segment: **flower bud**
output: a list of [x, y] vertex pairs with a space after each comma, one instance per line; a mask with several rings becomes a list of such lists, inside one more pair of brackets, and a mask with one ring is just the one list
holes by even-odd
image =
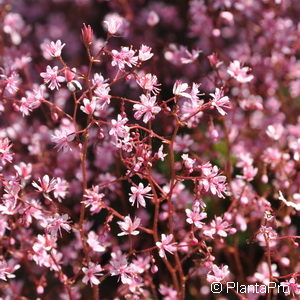
[[90, 25], [86, 26], [87, 25], [83, 24], [83, 28], [81, 29], [82, 33], [82, 39], [84, 43], [86, 46], [91, 44], [93, 39], [93, 31]]
[[73, 72], [68, 68], [66, 68], [65, 71], [65, 77], [67, 82], [71, 82], [74, 78], [75, 76], [74, 72]]

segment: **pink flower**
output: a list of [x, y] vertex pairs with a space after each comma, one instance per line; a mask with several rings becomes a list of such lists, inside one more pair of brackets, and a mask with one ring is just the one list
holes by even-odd
[[164, 158], [168, 155], [164, 153], [163, 150], [163, 146], [162, 144], [158, 150], [157, 155], [158, 159], [161, 159], [159, 160], [164, 161]]
[[183, 83], [180, 81], [176, 81], [173, 87], [173, 94], [176, 96], [183, 96], [181, 97], [191, 98], [191, 95], [185, 91], [188, 89], [188, 85], [187, 83]]
[[230, 76], [234, 78], [238, 81], [242, 83], [246, 83], [252, 81], [254, 77], [255, 76], [247, 74], [250, 70], [250, 68], [248, 67], [241, 67], [241, 63], [237, 60], [233, 60], [235, 61], [231, 62], [227, 71], [227, 72]]
[[222, 109], [225, 108], [231, 108], [229, 99], [226, 95], [225, 97], [224, 94], [223, 90], [216, 88], [215, 93], [211, 93], [210, 96], [213, 97], [212, 102], [211, 100], [211, 105], [216, 108], [221, 115], [223, 116], [227, 113]]
[[177, 291], [172, 288], [162, 284], [160, 284], [159, 289], [160, 295], [161, 293], [164, 297], [163, 300], [178, 300], [178, 295]]
[[85, 98], [83, 100], [83, 104], [85, 105], [81, 105], [80, 108], [83, 112], [89, 115], [93, 114], [94, 110], [95, 112], [96, 105], [96, 101], [94, 97], [93, 97], [91, 101], [89, 99]]
[[0, 138], [0, 164], [4, 166], [8, 162], [12, 162], [13, 157], [13, 153], [10, 152], [10, 150], [12, 146], [12, 144], [10, 144], [10, 142], [8, 138]]
[[19, 103], [19, 110], [22, 114], [24, 116], [28, 116], [32, 110], [40, 106], [40, 101], [32, 97], [30, 93], [27, 97], [22, 97]]
[[265, 239], [267, 238], [269, 242], [270, 247], [271, 246], [273, 245], [271, 244], [276, 245], [276, 239], [278, 235], [275, 230], [271, 227], [269, 226], [261, 225], [257, 234], [256, 235], [256, 239], [261, 242], [262, 245], [266, 246], [266, 241]]
[[142, 45], [139, 50], [139, 52], [138, 57], [140, 61], [145, 61], [150, 59], [153, 55], [153, 53], [151, 53], [152, 48], [145, 45]]
[[57, 40], [56, 42], [52, 41], [45, 46], [45, 51], [47, 51], [49, 55], [53, 57], [57, 57], [61, 56], [61, 52], [64, 46], [65, 46], [65, 42], [63, 45], [61, 41], [62, 40]]
[[97, 109], [99, 109], [101, 110], [105, 108], [105, 106], [109, 104], [110, 102], [111, 97], [109, 94], [110, 90], [110, 86], [109, 85], [101, 74], [95, 73], [92, 82], [95, 86], [94, 94], [95, 94], [97, 102]]
[[193, 210], [189, 209], [187, 209], [185, 210], [187, 217], [186, 221], [190, 224], [194, 224], [197, 228], [202, 228], [204, 223], [199, 221], [206, 218], [207, 216], [208, 215], [204, 212], [200, 212], [200, 202], [196, 201], [193, 206]]
[[21, 34], [25, 27], [26, 29], [26, 24], [20, 14], [12, 12], [10, 12], [5, 15], [3, 26], [3, 31], [8, 34], [9, 34], [12, 40], [13, 44], [17, 45], [21, 43]]
[[90, 231], [88, 234], [87, 244], [91, 247], [94, 252], [105, 252], [106, 249], [105, 248], [102, 244], [99, 237], [94, 231]]
[[62, 150], [63, 152], [72, 151], [71, 145], [70, 145], [73, 140], [74, 140], [75, 136], [73, 130], [66, 128], [61, 129], [63, 130], [57, 129], [55, 130], [53, 135], [51, 137], [52, 141], [56, 144], [55, 147], [55, 148], [59, 149], [56, 151], [60, 151]]
[[284, 287], [283, 290], [285, 295], [290, 294], [296, 295], [300, 295], [300, 284], [297, 283], [295, 278], [292, 278], [288, 281], [282, 282], [281, 281], [280, 286]]
[[128, 278], [128, 274], [129, 268], [127, 260], [126, 255], [122, 254], [122, 252], [120, 251], [116, 251], [111, 254], [110, 268], [110, 272], [112, 276], [120, 275], [122, 283], [123, 283], [127, 282]]
[[269, 125], [267, 128], [266, 133], [270, 138], [275, 140], [276, 141], [280, 139], [284, 132], [285, 128], [279, 123], [275, 123], [277, 124]]
[[185, 169], [186, 167], [189, 173], [193, 172], [193, 167], [196, 161], [195, 159], [190, 158], [188, 154], [182, 154], [181, 158], [182, 158], [184, 163]]
[[224, 281], [227, 276], [228, 276], [230, 272], [227, 265], [225, 265], [220, 268], [216, 265], [214, 264], [212, 265], [212, 269], [207, 275], [207, 281], [210, 283], [216, 282], [220, 282]]
[[126, 64], [128, 67], [132, 67], [132, 66], [137, 64], [138, 58], [139, 57], [135, 56], [135, 51], [128, 47], [121, 47], [121, 51], [113, 50], [112, 51], [112, 58], [113, 58], [112, 62], [112, 66], [118, 66], [119, 69], [124, 69]]
[[177, 249], [175, 245], [178, 243], [172, 242], [173, 238], [173, 236], [172, 234], [168, 235], [162, 234], [161, 237], [161, 242], [156, 242], [156, 245], [159, 249], [159, 253], [160, 257], [164, 258], [166, 255], [165, 256], [165, 251], [169, 252], [171, 255]]
[[13, 95], [18, 91], [19, 87], [18, 87], [21, 81], [19, 75], [14, 71], [9, 75], [0, 75], [1, 78], [4, 78], [1, 80], [1, 84], [5, 86], [5, 90], [10, 94]]
[[65, 78], [63, 76], [59, 76], [58, 73], [58, 67], [56, 66], [52, 68], [48, 65], [45, 72], [40, 73], [40, 75], [43, 79], [44, 77], [44, 81], [46, 84], [49, 83], [48, 87], [52, 90], [57, 89], [59, 89], [60, 85], [59, 83], [65, 81]]
[[90, 189], [86, 189], [85, 191], [84, 198], [86, 198], [86, 200], [83, 200], [82, 203], [86, 205], [84, 206], [87, 207], [91, 206], [90, 210], [92, 214], [97, 213], [101, 212], [100, 211], [103, 207], [103, 200], [104, 194], [99, 192], [99, 186], [94, 186]]
[[31, 176], [32, 168], [32, 164], [26, 164], [23, 162], [22, 162], [18, 165], [14, 165], [14, 168], [20, 177], [24, 180], [26, 180], [30, 178]]
[[160, 19], [158, 15], [155, 11], [151, 10], [148, 14], [147, 20], [147, 24], [150, 26], [154, 26], [158, 23]]
[[142, 219], [135, 217], [135, 218], [133, 222], [132, 221], [130, 217], [131, 216], [126, 216], [124, 220], [124, 222], [118, 221], [120, 222], [117, 222], [123, 232], [119, 233], [118, 236], [129, 235], [138, 235], [139, 233], [139, 231], [135, 230], [139, 227], [141, 220]]
[[268, 285], [270, 281], [270, 275], [274, 278], [280, 275], [279, 274], [277, 271], [277, 265], [275, 264], [271, 264], [271, 271], [268, 264], [268, 263], [264, 261], [263, 261], [258, 265], [257, 269], [257, 273], [256, 271], [253, 276], [253, 280], [260, 282], [266, 285]]
[[258, 169], [253, 167], [254, 166], [247, 166], [243, 168], [243, 176], [240, 176], [249, 182], [253, 180], [256, 175], [258, 171]]
[[156, 96], [144, 95], [144, 94], [140, 96], [141, 104], [134, 104], [133, 108], [136, 112], [135, 111], [134, 117], [139, 120], [143, 117], [143, 122], [147, 124], [149, 120], [154, 118], [154, 114], [155, 115], [161, 111], [160, 107], [156, 105]]
[[161, 85], [157, 83], [157, 76], [154, 75], [150, 73], [146, 73], [148, 74], [143, 74], [138, 76], [137, 79], [137, 83], [138, 83], [140, 87], [149, 92], [153, 92], [154, 94], [158, 94], [160, 90], [160, 89], [157, 87]]
[[135, 186], [131, 187], [131, 190], [132, 194], [130, 194], [129, 202], [132, 203], [132, 207], [135, 203], [136, 200], [137, 202], [137, 207], [139, 207], [139, 204], [144, 207], [146, 206], [145, 198], [150, 198], [153, 196], [149, 194], [147, 194], [151, 191], [151, 187], [149, 185], [145, 187], [144, 187], [143, 183], [139, 183], [139, 184], [136, 188]]
[[121, 16], [115, 13], [111, 14], [108, 14], [103, 22], [105, 24], [106, 28], [106, 29], [109, 33], [109, 34], [113, 35], [117, 34], [119, 30], [123, 24], [124, 20]]
[[50, 179], [48, 175], [44, 175], [42, 179], [40, 177], [38, 180], [39, 184], [35, 182], [32, 183], [33, 186], [40, 192], [45, 193], [49, 193], [55, 189], [57, 183], [57, 179], [55, 178]]
[[186, 134], [184, 135], [177, 135], [175, 139], [174, 146], [173, 144], [174, 151], [179, 152], [186, 152], [190, 151], [190, 148], [193, 144], [194, 143], [190, 136], [191, 135]]
[[129, 120], [125, 117], [123, 117], [119, 114], [117, 117], [117, 120], [113, 119], [111, 122], [112, 126], [109, 132], [110, 135], [114, 135], [122, 138], [123, 137], [127, 136], [129, 131], [129, 127], [125, 126], [125, 125], [128, 121]]
[[7, 279], [15, 278], [16, 276], [12, 273], [15, 271], [19, 269], [20, 267], [20, 265], [19, 264], [15, 264], [13, 260], [11, 260], [8, 262], [4, 261], [6, 260], [1, 260], [0, 263], [0, 279], [6, 281], [7, 281]]
[[199, 186], [200, 190], [203, 190], [207, 192], [210, 190], [213, 195], [217, 195], [220, 198], [224, 198], [224, 194], [228, 193], [227, 192], [226, 183], [226, 177], [221, 175], [219, 175], [219, 170], [217, 166], [213, 166], [212, 168], [206, 168], [202, 170], [204, 175], [199, 181]]
[[227, 232], [231, 234], [235, 233], [236, 231], [236, 229], [232, 228], [230, 228], [230, 224], [226, 221], [221, 218], [223, 217], [215, 217], [215, 219], [211, 221], [210, 225], [205, 229], [203, 233], [211, 238], [212, 238], [217, 235], [218, 236], [222, 238], [227, 237]]
[[82, 283], [88, 284], [89, 281], [91, 285], [99, 285], [100, 283], [99, 279], [96, 277], [102, 275], [101, 271], [103, 271], [101, 265], [96, 265], [95, 263], [91, 262], [90, 261], [87, 267], [83, 267], [82, 270], [85, 275], [82, 280], [84, 282]]
[[61, 236], [61, 229], [63, 229], [67, 231], [68, 233], [71, 229], [71, 227], [69, 224], [69, 220], [68, 222], [69, 217], [67, 214], [61, 215], [60, 215], [57, 213], [55, 213], [52, 217], [51, 215], [48, 219], [44, 219], [40, 221], [42, 222], [40, 223], [42, 227], [46, 228], [46, 232], [51, 234], [52, 235], [57, 235], [58, 231], [59, 232]]
[[56, 181], [55, 187], [53, 193], [55, 198], [56, 198], [60, 201], [65, 198], [67, 194], [67, 190], [69, 185], [67, 181], [61, 178], [57, 178]]

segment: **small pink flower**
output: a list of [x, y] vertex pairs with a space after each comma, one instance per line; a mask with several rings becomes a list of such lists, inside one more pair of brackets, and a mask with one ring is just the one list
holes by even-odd
[[83, 99], [83, 105], [80, 106], [80, 109], [85, 113], [89, 115], [92, 115], [95, 110], [96, 106], [96, 101], [94, 97], [93, 96], [92, 100], [90, 100], [86, 98]]
[[90, 210], [92, 214], [97, 213], [101, 212], [100, 211], [103, 207], [103, 200], [104, 194], [99, 192], [99, 186], [94, 186], [90, 189], [86, 189], [85, 191], [84, 198], [86, 198], [86, 200], [83, 200], [82, 203], [85, 204], [85, 207], [89, 207], [90, 205]]
[[15, 271], [19, 269], [20, 267], [20, 265], [19, 264], [15, 264], [13, 260], [11, 260], [8, 262], [4, 261], [6, 260], [1, 260], [0, 263], [0, 279], [6, 281], [7, 281], [7, 279], [15, 278], [16, 276], [12, 273]]
[[132, 66], [137, 64], [138, 58], [139, 57], [135, 56], [135, 51], [128, 47], [121, 47], [121, 49], [120, 51], [114, 50], [112, 50], [112, 57], [113, 59], [111, 64], [113, 65], [111, 66], [118, 66], [118, 68], [122, 70], [123, 69], [127, 66], [131, 68]]
[[140, 61], [145, 61], [150, 59], [153, 55], [153, 53], [151, 53], [152, 48], [145, 45], [142, 45], [139, 50], [139, 52], [138, 57]]
[[267, 127], [266, 134], [272, 139], [276, 141], [280, 139], [284, 132], [284, 128], [285, 129], [280, 123], [275, 123], [277, 124], [270, 125]]
[[118, 236], [129, 235], [138, 235], [139, 233], [139, 231], [135, 230], [139, 227], [141, 220], [140, 218], [135, 218], [133, 222], [132, 221], [130, 217], [131, 216], [126, 216], [123, 223], [122, 221], [117, 222], [123, 232], [119, 233]]
[[113, 14], [108, 14], [103, 22], [104, 23], [106, 28], [105, 28], [109, 33], [109, 34], [113, 35], [117, 34], [121, 27], [122, 27], [124, 20], [121, 16], [115, 13]]
[[283, 287], [283, 291], [285, 295], [289, 294], [300, 295], [300, 284], [297, 283], [295, 278], [292, 277], [289, 281], [281, 282], [280, 285], [281, 286]]
[[64, 46], [65, 46], [65, 42], [63, 45], [61, 41], [62, 40], [57, 40], [56, 42], [52, 41], [45, 46], [45, 51], [47, 51], [50, 56], [53, 57], [57, 57], [61, 56], [61, 52]]
[[32, 168], [32, 164], [26, 164], [23, 162], [22, 162], [18, 165], [14, 165], [14, 168], [20, 177], [24, 180], [26, 180], [30, 178], [31, 176]]
[[177, 300], [178, 298], [178, 294], [176, 290], [172, 288], [162, 284], [160, 284], [159, 289], [160, 294], [161, 294], [165, 297], [162, 299], [167, 300]]
[[254, 166], [247, 166], [243, 168], [243, 174], [242, 178], [243, 178], [249, 182], [253, 180], [256, 175], [258, 171], [258, 169], [253, 167]]
[[191, 98], [191, 95], [185, 91], [188, 89], [188, 85], [187, 83], [183, 83], [180, 81], [176, 81], [173, 87], [173, 94], [176, 96], [183, 96], [181, 97]]
[[199, 221], [206, 218], [207, 216], [208, 215], [204, 212], [200, 212], [200, 202], [196, 201], [194, 205], [193, 206], [193, 210], [189, 209], [187, 209], [185, 210], [187, 217], [186, 221], [190, 224], [194, 224], [197, 228], [202, 228], [204, 223]]
[[56, 184], [53, 193], [55, 198], [57, 198], [59, 202], [66, 197], [67, 193], [67, 190], [69, 185], [67, 181], [61, 178], [57, 178], [56, 180]]
[[147, 24], [150, 26], [155, 26], [157, 23], [158, 25], [158, 23], [160, 19], [158, 15], [155, 11], [151, 10], [148, 14], [147, 20]]
[[13, 158], [13, 154], [10, 150], [12, 146], [8, 138], [0, 138], [0, 164], [2, 165], [6, 165], [7, 162], [11, 163]]
[[50, 181], [50, 177], [48, 175], [44, 175], [42, 179], [40, 177], [38, 180], [39, 184], [35, 182], [32, 183], [33, 186], [40, 192], [44, 193], [48, 193], [54, 190], [56, 186], [57, 182], [57, 180], [56, 178], [52, 178]]
[[148, 124], [149, 120], [153, 119], [155, 115], [161, 111], [160, 107], [156, 105], [156, 96], [144, 95], [140, 95], [141, 104], [134, 104], [133, 108], [136, 112], [135, 111], [134, 117], [138, 120], [142, 118], [143, 116], [143, 122]]
[[161, 159], [159, 160], [164, 161], [164, 158], [168, 155], [164, 153], [163, 150], [163, 146], [162, 144], [158, 150], [157, 155], [158, 159]]
[[168, 235], [162, 234], [161, 237], [161, 242], [156, 242], [156, 245], [159, 249], [159, 253], [160, 257], [164, 258], [166, 255], [165, 256], [165, 251], [170, 252], [168, 253], [173, 254], [174, 251], [176, 251], [176, 243], [171, 241], [173, 240], [173, 234]]
[[129, 199], [129, 202], [132, 203], [132, 207], [135, 203], [136, 200], [137, 202], [137, 207], [139, 207], [139, 204], [144, 207], [146, 206], [146, 203], [145, 198], [150, 198], [153, 196], [149, 194], [147, 194], [151, 191], [151, 187], [149, 185], [145, 187], [144, 187], [143, 183], [139, 183], [139, 184], [136, 188], [135, 186], [131, 187], [131, 191], [132, 193]]
[[59, 83], [65, 81], [65, 78], [63, 76], [59, 76], [58, 73], [58, 67], [56, 66], [52, 68], [48, 65], [45, 72], [40, 73], [40, 75], [44, 80], [45, 84], [49, 83], [48, 87], [52, 90], [57, 89], [59, 89], [60, 85]]
[[56, 144], [55, 147], [56, 149], [57, 147], [57, 151], [61, 151], [62, 150], [63, 152], [72, 151], [71, 144], [72, 141], [74, 140], [75, 136], [74, 132], [70, 129], [65, 128], [61, 130], [60, 129], [56, 129], [51, 137], [52, 141]]
[[224, 281], [227, 276], [228, 276], [230, 272], [227, 265], [223, 266], [220, 269], [217, 265], [213, 264], [212, 266], [212, 270], [207, 274], [207, 281], [210, 283], [216, 282], [220, 282]]
[[212, 102], [211, 100], [211, 105], [216, 108], [219, 113], [223, 116], [227, 113], [222, 109], [225, 108], [231, 108], [229, 99], [226, 95], [225, 97], [224, 94], [223, 90], [216, 88], [215, 93], [211, 93], [210, 96], [213, 97]]
[[106, 249], [105, 248], [102, 244], [99, 237], [94, 231], [90, 231], [88, 234], [87, 244], [91, 247], [94, 252], [105, 252]]
[[67, 231], [68, 233], [71, 229], [71, 227], [69, 224], [69, 220], [68, 222], [69, 217], [67, 214], [61, 215], [60, 215], [57, 213], [53, 214], [55, 215], [49, 217], [49, 218], [41, 220], [41, 226], [45, 228], [47, 233], [51, 233], [50, 234], [55, 236], [59, 232], [61, 236], [61, 229], [63, 229]]
[[241, 63], [237, 60], [233, 60], [235, 61], [231, 62], [227, 71], [227, 72], [230, 76], [234, 78], [238, 81], [242, 83], [246, 83], [252, 81], [254, 77], [255, 76], [247, 74], [250, 70], [250, 68], [248, 67], [241, 67]]
[[125, 126], [125, 125], [128, 121], [129, 120], [125, 117], [123, 117], [119, 114], [117, 117], [117, 120], [113, 119], [111, 122], [112, 126], [109, 132], [110, 135], [114, 135], [122, 138], [123, 137], [127, 136], [129, 131], [129, 127]]
[[153, 94], [158, 94], [160, 90], [158, 87], [161, 84], [157, 83], [157, 76], [154, 75], [150, 73], [146, 73], [148, 74], [143, 74], [138, 76], [137, 79], [137, 83], [138, 83], [140, 87], [149, 92], [153, 92]]
[[185, 168], [188, 170], [189, 173], [193, 172], [193, 167], [196, 161], [195, 159], [190, 158], [188, 154], [182, 154], [181, 159], [182, 157]]
[[230, 224], [226, 221], [221, 218], [223, 217], [215, 217], [215, 219], [211, 221], [210, 225], [205, 229], [203, 233], [211, 238], [218, 236], [222, 238], [228, 237], [227, 236], [228, 234], [226, 233], [234, 234], [236, 231], [236, 229], [230, 227]]
[[5, 90], [10, 94], [13, 95], [18, 91], [20, 82], [21, 82], [20, 79], [19, 75], [15, 71], [8, 75], [0, 75], [0, 78], [4, 78], [0, 81], [1, 83], [1, 84], [5, 86]]
[[219, 170], [217, 166], [213, 166], [211, 169], [211, 167], [202, 169], [203, 175], [204, 175], [199, 181], [199, 186], [200, 190], [203, 190], [207, 192], [210, 190], [210, 191], [213, 195], [217, 195], [220, 198], [224, 198], [224, 194], [228, 193], [227, 192], [226, 181], [226, 177], [222, 175], [219, 174]]
[[82, 280], [84, 282], [82, 283], [88, 284], [89, 281], [91, 285], [99, 285], [100, 283], [99, 279], [96, 277], [102, 275], [101, 271], [103, 271], [101, 265], [96, 265], [95, 263], [91, 262], [90, 261], [87, 267], [83, 267], [82, 270], [85, 275]]

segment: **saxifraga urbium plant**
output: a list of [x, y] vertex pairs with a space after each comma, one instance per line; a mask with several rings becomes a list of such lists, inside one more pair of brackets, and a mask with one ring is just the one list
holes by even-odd
[[298, 242], [300, 201], [300, 42], [300, 2], [296, 0], [233, 0], [149, 1], [37, 0], [1, 0], [0, 5], [0, 189], [0, 299], [162, 299], [166, 300], [201, 299], [296, 299], [300, 293], [299, 281], [300, 271]]

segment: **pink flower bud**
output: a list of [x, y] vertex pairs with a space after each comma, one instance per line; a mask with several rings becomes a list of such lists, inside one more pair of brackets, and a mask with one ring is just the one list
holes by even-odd
[[37, 288], [36, 292], [38, 293], [36, 294], [43, 294], [44, 293], [44, 289], [43, 286], [39, 285]]
[[65, 77], [67, 82], [71, 82], [75, 77], [74, 71], [73, 73], [69, 68], [66, 68], [65, 71]]
[[58, 114], [53, 112], [51, 113], [51, 117], [53, 121], [57, 121], [58, 119]]
[[219, 61], [216, 54], [214, 53], [210, 54], [212, 55], [207, 56], [208, 59], [212, 67], [216, 67], [216, 65], [217, 65]]
[[85, 45], [90, 45], [92, 43], [93, 39], [93, 31], [90, 25], [86, 26], [87, 25], [83, 24], [83, 28], [81, 29], [82, 33], [82, 39]]

